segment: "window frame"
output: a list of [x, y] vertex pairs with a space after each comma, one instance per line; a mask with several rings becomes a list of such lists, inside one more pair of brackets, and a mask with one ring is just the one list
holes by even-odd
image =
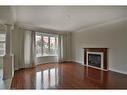
[[[51, 47], [50, 47], [50, 37], [54, 37], [55, 38], [55, 48], [56, 48], [56, 50], [55, 51], [57, 51], [57, 48], [58, 48], [57, 46], [59, 45], [57, 45], [58, 43], [57, 43], [58, 35], [55, 34], [47, 34], [47, 33], [36, 32], [36, 33], [41, 33], [41, 41], [42, 41], [41, 51], [42, 51], [40, 56], [37, 56], [37, 54], [35, 54], [36, 55], [36, 57], [47, 57], [47, 56], [57, 56], [57, 53], [56, 52], [54, 54], [50, 54], [51, 51]], [[48, 37], [48, 54], [44, 55], [44, 48], [43, 49], [44, 41], [43, 38], [44, 36], [47, 36]], [[36, 36], [36, 35], [35, 35]], [[36, 37], [35, 38], [36, 38]]]
[[5, 40], [3, 41], [0, 40], [0, 44], [3, 43], [1, 44], [5, 44], [4, 54], [0, 54], [0, 57], [3, 57], [5, 55], [6, 51], [6, 33], [0, 33], [0, 35], [3, 34], [5, 35]]

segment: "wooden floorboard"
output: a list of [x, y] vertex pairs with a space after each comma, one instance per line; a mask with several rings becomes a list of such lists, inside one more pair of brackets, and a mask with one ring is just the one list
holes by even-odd
[[10, 89], [127, 89], [127, 75], [122, 74], [110, 71], [105, 71], [94, 69], [90, 67], [83, 66], [79, 64], [73, 63], [69, 62], [71, 63], [49, 63], [36, 66], [35, 68], [25, 69], [20, 70], [16, 71], [15, 72]]

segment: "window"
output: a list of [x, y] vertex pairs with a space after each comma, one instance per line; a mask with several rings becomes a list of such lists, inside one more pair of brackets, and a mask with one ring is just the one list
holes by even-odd
[[49, 34], [44, 33], [36, 32], [36, 38], [35, 36], [36, 40], [36, 57], [43, 56], [56, 56], [57, 52], [57, 49], [58, 39], [57, 35]]
[[50, 54], [55, 54], [56, 50], [55, 52], [57, 45], [56, 47], [56, 42], [58, 40], [54, 37], [50, 37]]
[[36, 41], [36, 56], [42, 56], [42, 37], [40, 33], [36, 33], [36, 39], [35, 37]]
[[0, 56], [4, 56], [5, 54], [5, 47], [6, 43], [5, 45], [6, 38], [6, 35], [4, 34], [0, 34]]
[[48, 55], [49, 53], [49, 37], [47, 36], [43, 36], [43, 55]]

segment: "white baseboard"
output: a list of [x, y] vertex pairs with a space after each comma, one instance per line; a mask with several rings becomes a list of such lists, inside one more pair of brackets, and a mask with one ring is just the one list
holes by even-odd
[[[114, 69], [109, 68], [108, 70], [119, 73], [127, 75], [127, 72], [121, 71]], [[86, 65], [82, 63], [84, 62], [79, 61], [72, 61], [78, 63], [84, 66], [86, 66]]]
[[127, 72], [121, 71], [114, 69], [109, 68], [109, 70], [115, 72], [127, 75]]

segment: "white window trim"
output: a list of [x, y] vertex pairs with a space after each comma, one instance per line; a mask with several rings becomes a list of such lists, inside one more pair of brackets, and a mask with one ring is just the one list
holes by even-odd
[[[42, 51], [42, 55], [38, 56], [36, 56], [37, 58], [42, 57], [56, 57], [57, 55], [55, 51], [55, 54], [51, 54], [43, 55], [43, 50], [44, 52], [43, 47], [44, 42], [43, 37], [46, 36], [48, 37], [48, 46], [49, 46], [48, 50], [49, 48], [48, 52], [49, 54], [51, 50], [50, 49], [50, 37], [55, 37], [55, 49], [57, 46], [57, 42], [56, 41], [58, 40], [56, 40], [58, 36], [59, 35], [51, 34], [42, 33], [41, 35], [42, 43], [42, 48], [41, 46]], [[39, 33], [41, 33], [40, 31]], [[35, 34], [35, 36], [36, 36], [36, 35]]]
[[[6, 34], [4, 32], [5, 36], [5, 41], [0, 41], [0, 43], [4, 43], [5, 45], [5, 53], [6, 51]], [[1, 57], [3, 57], [5, 54], [1, 55], [0, 56]], [[2, 32], [2, 34], [3, 34], [3, 33]]]

